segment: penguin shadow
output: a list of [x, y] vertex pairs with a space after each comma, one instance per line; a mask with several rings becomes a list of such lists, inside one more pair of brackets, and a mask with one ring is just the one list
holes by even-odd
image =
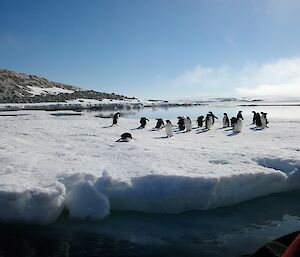
[[180, 130], [175, 133], [177, 134], [181, 134], [190, 132], [192, 131], [181, 130], [180, 132]]
[[114, 127], [114, 125], [110, 125], [108, 126], [104, 126], [101, 128], [110, 128]]
[[159, 131], [163, 129], [161, 128], [153, 128], [148, 131]]
[[229, 128], [227, 127], [220, 127], [215, 130], [224, 130], [227, 131], [225, 129]]
[[240, 132], [233, 131], [233, 132], [227, 135], [228, 136], [234, 136], [240, 134]]
[[165, 139], [170, 138], [172, 137], [165, 136], [161, 136], [159, 137], [154, 137], [154, 139]]
[[261, 131], [264, 129], [260, 127], [251, 127], [253, 128], [249, 128], [253, 131]]
[[144, 127], [139, 127], [130, 129], [131, 130], [138, 130], [146, 128]]
[[235, 128], [230, 127], [232, 128], [229, 128], [223, 131], [231, 131]]
[[209, 131], [209, 129], [203, 128], [202, 129], [196, 132], [196, 134], [199, 134], [204, 133]]

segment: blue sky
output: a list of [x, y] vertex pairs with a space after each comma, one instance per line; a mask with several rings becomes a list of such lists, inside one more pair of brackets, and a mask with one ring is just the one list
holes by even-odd
[[97, 0], [29, 0], [25, 1], [1, 0], [0, 19], [0, 68], [38, 75], [52, 80], [100, 91], [117, 93], [144, 98], [173, 98], [207, 96], [300, 96], [300, 0], [206, 0]]

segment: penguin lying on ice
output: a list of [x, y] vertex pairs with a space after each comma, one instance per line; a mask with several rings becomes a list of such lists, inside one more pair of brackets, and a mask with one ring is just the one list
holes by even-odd
[[130, 133], [126, 132], [127, 133], [123, 133], [121, 136], [116, 142], [128, 142], [132, 140], [130, 139], [133, 139], [132, 135]]

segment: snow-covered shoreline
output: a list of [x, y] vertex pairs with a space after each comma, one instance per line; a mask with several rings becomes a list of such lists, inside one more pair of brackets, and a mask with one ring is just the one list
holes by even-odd
[[[249, 120], [245, 120], [243, 132], [235, 136], [229, 129], [220, 129], [221, 123], [217, 122], [211, 131], [205, 132], [200, 129], [194, 129], [189, 133], [180, 133], [175, 131], [174, 137], [167, 139], [163, 130], [152, 131], [156, 121], [152, 120], [145, 129], [136, 129], [139, 125], [137, 120], [120, 118], [119, 126], [111, 127], [111, 120], [97, 118], [88, 113], [80, 116], [69, 116], [55, 117], [43, 112], [30, 112], [31, 116], [1, 117], [2, 136], [0, 142], [1, 167], [0, 172], [0, 203], [2, 207], [0, 213], [0, 220], [13, 222], [17, 221], [45, 223], [54, 221], [65, 207], [69, 210], [70, 216], [80, 218], [88, 217], [98, 219], [105, 217], [112, 210], [133, 210], [146, 212], [177, 213], [192, 210], [202, 210], [235, 204], [253, 198], [277, 192], [287, 191], [299, 187], [300, 145], [299, 133], [300, 125], [299, 121], [273, 119], [270, 128], [257, 131], [253, 130]], [[128, 143], [117, 143], [120, 134], [126, 131], [132, 133], [136, 139]]]

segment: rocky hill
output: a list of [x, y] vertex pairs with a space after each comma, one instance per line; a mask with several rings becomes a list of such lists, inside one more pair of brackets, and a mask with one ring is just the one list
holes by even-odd
[[91, 90], [85, 90], [81, 89], [81, 88], [50, 81], [44, 78], [6, 70], [0, 70], [0, 103], [30, 103], [53, 102], [64, 102], [68, 100], [81, 99], [93, 99], [97, 100], [108, 99], [114, 99], [118, 100], [131, 99], [122, 95], [117, 95], [113, 93], [109, 94], [109, 93], [98, 92]]

